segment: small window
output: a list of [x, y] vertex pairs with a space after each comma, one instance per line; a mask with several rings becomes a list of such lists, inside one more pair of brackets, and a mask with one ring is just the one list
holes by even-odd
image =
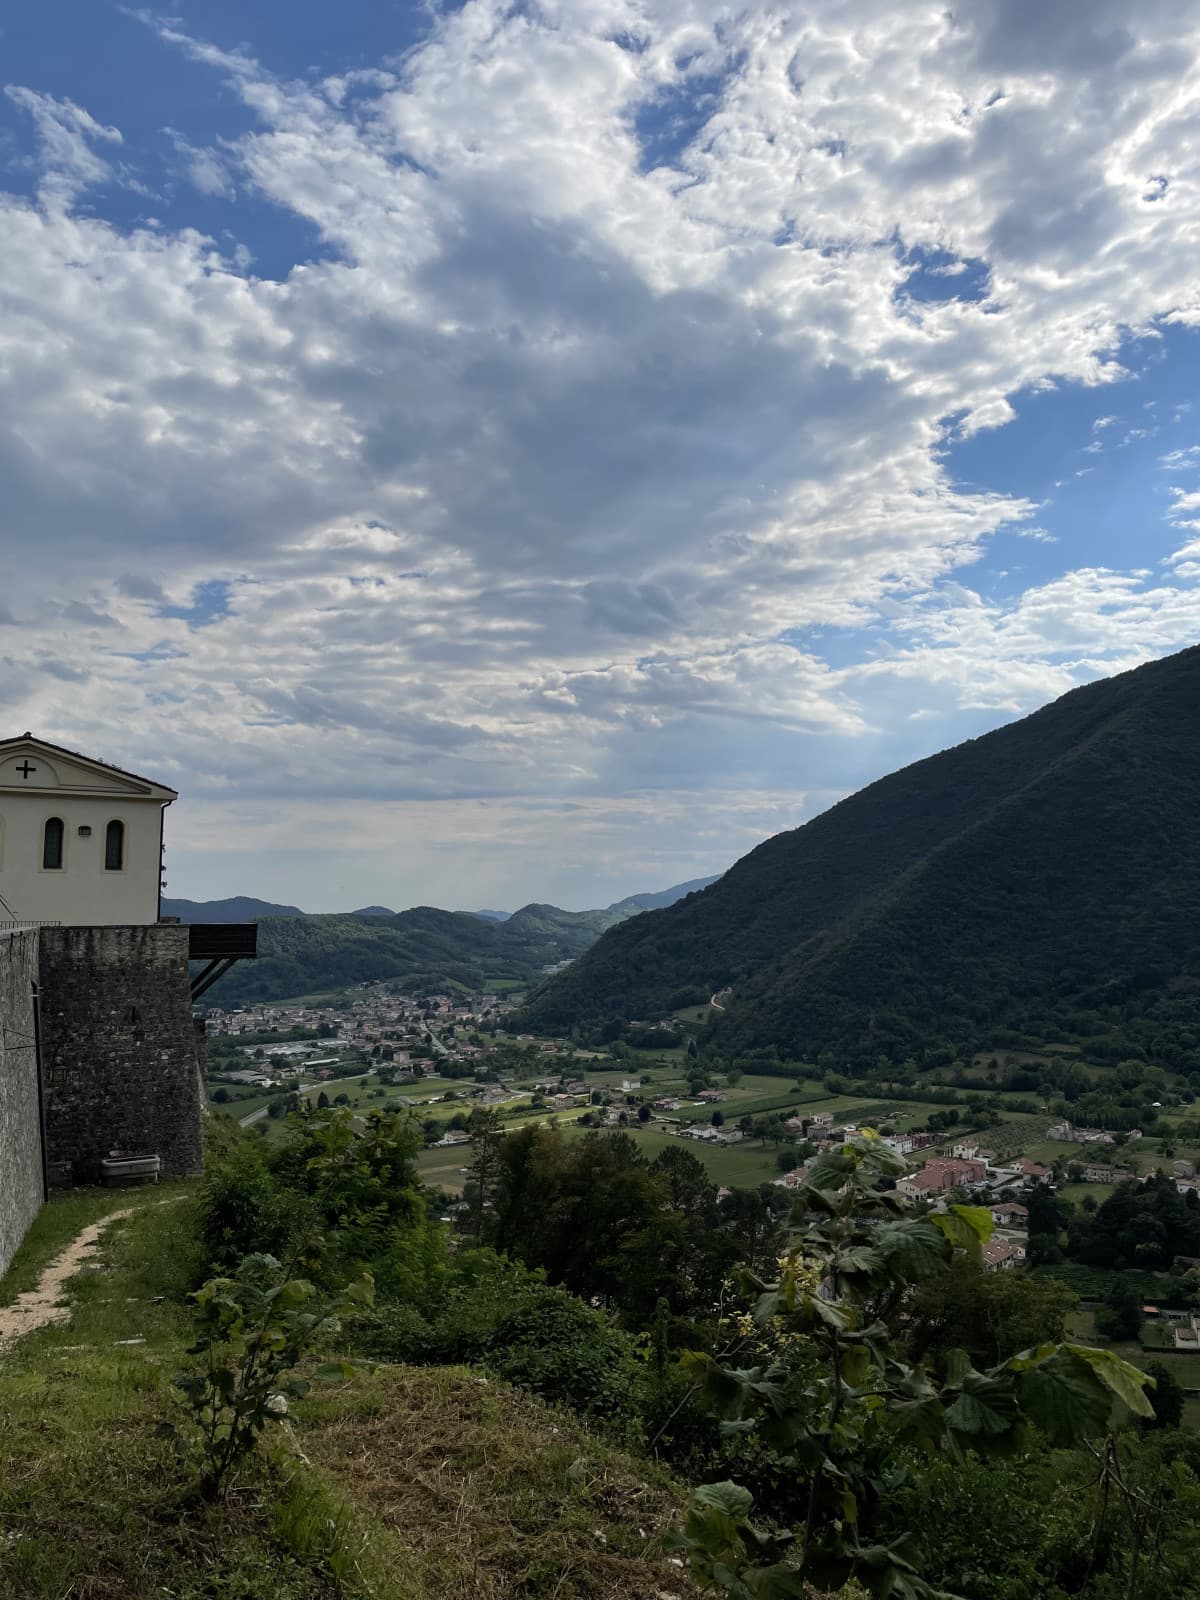
[[125, 824], [118, 820], [112, 820], [107, 825], [105, 837], [105, 859], [104, 863], [106, 871], [122, 871], [124, 867], [125, 841]]
[[43, 870], [63, 870], [65, 828], [62, 818], [52, 817], [45, 822], [43, 836], [42, 864]]

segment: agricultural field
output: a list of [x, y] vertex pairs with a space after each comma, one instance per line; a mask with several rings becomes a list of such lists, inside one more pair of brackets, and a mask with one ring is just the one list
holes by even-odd
[[[634, 1122], [625, 1131], [635, 1138], [650, 1160], [667, 1148], [684, 1148], [706, 1167], [713, 1182], [730, 1187], [753, 1187], [778, 1177], [781, 1169], [774, 1149], [755, 1140], [728, 1146], [712, 1146], [671, 1133], [661, 1126], [643, 1126]], [[419, 1171], [427, 1183], [459, 1193], [463, 1183], [462, 1169], [470, 1160], [470, 1149], [465, 1145], [424, 1150], [418, 1160]], [[581, 1107], [578, 1112], [558, 1114], [548, 1118], [544, 1112], [505, 1121], [508, 1132], [535, 1122], [546, 1122], [558, 1127], [566, 1135], [576, 1137], [588, 1132], [577, 1123], [584, 1111]]]
[[1098, 1184], [1081, 1182], [1060, 1184], [1057, 1189], [1059, 1197], [1078, 1206], [1087, 1197], [1093, 1198], [1098, 1207], [1114, 1192], [1114, 1185]]

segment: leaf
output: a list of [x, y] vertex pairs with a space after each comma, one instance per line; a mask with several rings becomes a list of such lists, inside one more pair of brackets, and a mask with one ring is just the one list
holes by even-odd
[[813, 1592], [802, 1576], [794, 1567], [783, 1564], [776, 1564], [768, 1567], [751, 1570], [744, 1573], [745, 1586], [755, 1600], [804, 1600]]
[[989, 1210], [985, 1207], [958, 1205], [954, 1205], [949, 1208], [950, 1213], [959, 1217], [973, 1229], [981, 1244], [989, 1243], [994, 1229], [994, 1220]]
[[969, 1372], [964, 1374], [962, 1391], [946, 1413], [946, 1423], [955, 1432], [976, 1443], [993, 1441], [1011, 1434], [1020, 1417], [1013, 1379], [1008, 1374], [1000, 1377]]
[[1112, 1407], [1113, 1394], [1089, 1364], [1071, 1351], [1051, 1346], [1052, 1353], [1044, 1359], [1015, 1368], [1021, 1411], [1046, 1435], [1052, 1446], [1066, 1446], [1104, 1430]]
[[928, 1220], [943, 1233], [952, 1246], [963, 1250], [971, 1260], [978, 1261], [981, 1253], [981, 1245], [990, 1237], [992, 1225], [990, 1214], [982, 1208], [955, 1206], [943, 1213], [935, 1213]]
[[295, 1308], [310, 1299], [316, 1292], [312, 1283], [304, 1279], [293, 1279], [283, 1284], [278, 1291], [278, 1302], [283, 1306], [289, 1309]]
[[344, 1361], [332, 1361], [324, 1363], [313, 1372], [312, 1376], [316, 1381], [325, 1382], [334, 1382], [347, 1380], [355, 1376], [358, 1369], [351, 1363]]
[[884, 1256], [873, 1246], [860, 1245], [850, 1247], [837, 1254], [836, 1263], [838, 1272], [849, 1276], [868, 1275], [878, 1271], [883, 1265]]
[[944, 1361], [947, 1387], [959, 1387], [968, 1371], [972, 1370], [970, 1359], [966, 1351], [956, 1348], [947, 1352]]
[[842, 1374], [844, 1381], [855, 1389], [865, 1383], [870, 1373], [872, 1364], [872, 1352], [866, 1344], [855, 1344], [848, 1347], [842, 1354]]
[[892, 1275], [905, 1281], [916, 1281], [935, 1276], [946, 1269], [951, 1254], [949, 1242], [941, 1230], [925, 1219], [907, 1219], [883, 1223], [875, 1229], [872, 1237], [874, 1246]]
[[702, 1485], [696, 1488], [693, 1494], [693, 1501], [699, 1505], [719, 1510], [735, 1521], [744, 1521], [748, 1516], [753, 1503], [753, 1497], [749, 1490], [731, 1481], [724, 1481], [719, 1483]]
[[373, 1303], [375, 1289], [373, 1276], [369, 1273], [364, 1273], [361, 1277], [347, 1286], [344, 1292], [345, 1296], [351, 1303], [361, 1306], [368, 1306]]
[[1145, 1388], [1149, 1381], [1146, 1373], [1121, 1358], [1112, 1350], [1100, 1349], [1074, 1344], [1069, 1344], [1062, 1347], [1088, 1365], [1109, 1391], [1135, 1415], [1152, 1419], [1154, 1412]]

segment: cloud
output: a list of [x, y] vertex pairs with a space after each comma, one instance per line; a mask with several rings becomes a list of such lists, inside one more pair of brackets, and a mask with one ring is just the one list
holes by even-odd
[[168, 127], [163, 130], [171, 143], [178, 159], [180, 169], [190, 183], [204, 196], [232, 199], [237, 191], [221, 153], [212, 147], [199, 147], [192, 144], [178, 130]]
[[[164, 51], [186, 53], [253, 121], [244, 134], [167, 131], [194, 202], [228, 201], [231, 237], [106, 217], [97, 186], [138, 183], [137, 153], [73, 102], [15, 87], [41, 141], [39, 203], [5, 199], [6, 257], [0, 264], [0, 463], [7, 604], [38, 627], [46, 659], [85, 674], [67, 689], [51, 667], [22, 677], [9, 702], [18, 720], [178, 782], [215, 818], [247, 797], [298, 818], [311, 797], [426, 817], [422, 807], [570, 800], [628, 817], [627, 794], [705, 791], [741, 846], [732, 793], [841, 792], [847, 781], [1154, 649], [1186, 642], [1197, 620], [1190, 557], [1153, 582], [1095, 568], [1037, 526], [1031, 500], [956, 482], [943, 456], [950, 439], [1004, 435], [1026, 391], [1117, 382], [1127, 334], [1200, 319], [1194, 260], [1196, 149], [1186, 80], [1197, 42], [1187, 6], [1155, 0], [1138, 9], [989, 6], [962, 12], [837, 0], [788, 16], [694, 0], [544, 0], [535, 8], [472, 0], [433, 16], [427, 38], [403, 57], [352, 75], [292, 82], [251, 58], [153, 21]], [[252, 274], [237, 222], [250, 216], [302, 219], [320, 247], [275, 282]], [[1002, 605], [968, 585], [973, 565], [1003, 528], [1057, 568]], [[915, 261], [987, 264], [977, 297], [919, 300], [901, 291]], [[1161, 199], [1145, 204], [1147, 173], [1170, 177]]]
[[59, 100], [23, 86], [7, 85], [4, 91], [11, 102], [29, 114], [35, 127], [42, 173], [39, 191], [43, 203], [50, 207], [65, 207], [89, 187], [113, 181], [117, 170], [94, 149], [95, 144], [121, 145], [123, 137], [118, 129], [100, 124], [85, 110], [69, 100]]

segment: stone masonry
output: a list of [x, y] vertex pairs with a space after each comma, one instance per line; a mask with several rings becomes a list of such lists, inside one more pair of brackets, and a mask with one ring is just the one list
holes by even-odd
[[37, 975], [38, 934], [34, 931], [0, 931], [0, 1273], [4, 1272], [43, 1200], [43, 1181], [33, 994]]
[[52, 1183], [98, 1181], [100, 1160], [112, 1149], [160, 1156], [165, 1177], [200, 1172], [203, 1104], [203, 1048], [193, 1024], [189, 985], [187, 927], [153, 925], [113, 927], [44, 927], [37, 932], [48, 1175]]

